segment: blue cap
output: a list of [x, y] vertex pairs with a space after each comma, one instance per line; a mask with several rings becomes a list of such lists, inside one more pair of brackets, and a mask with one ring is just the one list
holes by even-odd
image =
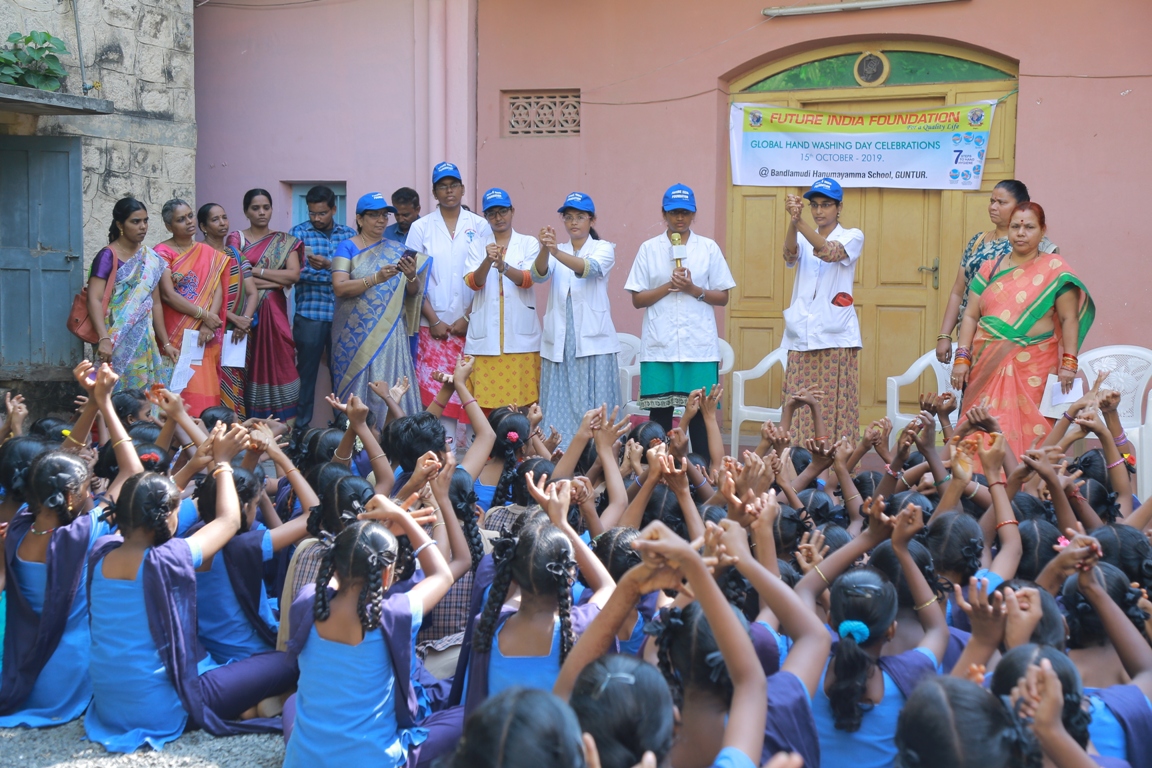
[[485, 192], [482, 198], [482, 211], [487, 212], [490, 208], [499, 207], [512, 208], [512, 202], [509, 195], [505, 190], [498, 188], [493, 188]]
[[693, 190], [685, 185], [681, 184], [674, 184], [664, 194], [662, 205], [662, 210], [666, 212], [676, 210], [686, 210], [695, 213], [697, 209]]
[[557, 211], [562, 214], [564, 210], [569, 208], [594, 214], [595, 210], [594, 202], [590, 196], [580, 192], [572, 192], [566, 198], [563, 204]]
[[384, 196], [379, 192], [372, 192], [364, 195], [359, 198], [356, 207], [356, 214], [359, 215], [367, 211], [382, 210], [393, 213], [397, 212], [396, 208], [390, 205]]
[[836, 181], [830, 178], [823, 178], [816, 181], [811, 187], [803, 196], [806, 199], [810, 199], [815, 195], [821, 195], [838, 202], [842, 201], [843, 197], [843, 191], [841, 185]]
[[441, 162], [434, 167], [432, 175], [432, 183], [435, 184], [443, 178], [454, 178], [458, 180], [462, 180], [461, 174], [458, 168], [455, 164], [448, 162]]

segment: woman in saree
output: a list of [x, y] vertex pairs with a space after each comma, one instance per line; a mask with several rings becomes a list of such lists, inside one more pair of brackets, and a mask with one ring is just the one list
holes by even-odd
[[[378, 425], [385, 424], [388, 408], [384, 401], [370, 394], [369, 382], [384, 381], [390, 385], [406, 379], [414, 384], [416, 379], [409, 338], [419, 331], [419, 320], [430, 259], [425, 255], [411, 253], [403, 244], [383, 238], [390, 207], [381, 193], [369, 193], [359, 199], [356, 211], [357, 235], [340, 243], [333, 255], [331, 270], [335, 303], [331, 367], [335, 395], [343, 402], [355, 394], [370, 406]], [[422, 409], [418, 387], [408, 388], [398, 405], [408, 415], [416, 414]]]
[[182, 349], [185, 330], [197, 330], [197, 344], [204, 349], [203, 363], [193, 367], [194, 375], [181, 393], [188, 414], [197, 418], [203, 410], [220, 404], [221, 386], [218, 372], [223, 334], [223, 282], [227, 269], [227, 258], [211, 246], [195, 241], [196, 220], [191, 205], [180, 199], [171, 199], [162, 207], [162, 220], [173, 237], [156, 246], [156, 252], [168, 264], [161, 285], [165, 324], [171, 345], [178, 350]]
[[[109, 245], [100, 251], [92, 262], [88, 286], [88, 311], [93, 327], [99, 338], [96, 351], [101, 362], [109, 363], [119, 376], [116, 389], [145, 389], [154, 383], [167, 384], [171, 374], [171, 365], [178, 357], [178, 350], [170, 344], [164, 321], [159, 287], [167, 265], [152, 249], [142, 245], [148, 230], [148, 213], [143, 203], [129, 197], [117, 201], [112, 212], [113, 220], [109, 230]], [[103, 299], [107, 282], [114, 274], [114, 285], [106, 313], [103, 308]]]
[[973, 278], [953, 366], [952, 385], [964, 391], [962, 413], [982, 404], [993, 414], [1015, 455], [1022, 456], [1036, 438], [1045, 436], [1054, 425], [1038, 411], [1048, 375], [1056, 374], [1063, 393], [1069, 392], [1078, 370], [1077, 354], [1094, 319], [1095, 307], [1086, 287], [1060, 256], [1040, 251], [1046, 225], [1044, 210], [1031, 201], [1017, 207], [1011, 216], [1009, 230], [1010, 252], [984, 264]]
[[245, 390], [245, 408], [248, 419], [272, 417], [290, 424], [295, 416], [300, 381], [295, 365], [295, 345], [288, 317], [285, 291], [298, 281], [304, 243], [287, 233], [270, 230], [268, 225], [272, 214], [271, 194], [262, 189], [250, 189], [243, 197], [244, 212], [250, 223], [249, 229], [229, 233], [226, 244], [239, 250], [251, 266], [257, 292], [257, 306], [247, 350], [248, 379]]
[[[965, 248], [943, 318], [937, 346], [937, 359], [944, 364], [950, 363], [952, 356], [952, 334], [961, 324], [967, 305], [969, 288], [972, 280], [985, 262], [999, 258], [1010, 252], [1012, 248], [1009, 238], [1009, 225], [1012, 214], [1016, 207], [1030, 201], [1029, 191], [1023, 182], [1011, 179], [999, 182], [992, 191], [987, 212], [995, 229], [974, 235]], [[1041, 253], [1059, 253], [1059, 248], [1044, 235], [1038, 248]]]
[[[230, 334], [233, 342], [238, 343], [249, 335], [258, 297], [250, 263], [239, 249], [225, 242], [229, 231], [229, 221], [225, 209], [217, 203], [207, 203], [198, 209], [197, 216], [200, 229], [204, 236], [204, 243], [225, 255], [227, 262], [226, 274], [223, 283], [223, 304], [226, 318], [225, 333]], [[241, 421], [247, 419], [244, 399], [247, 377], [246, 367], [227, 367], [220, 365], [219, 370], [221, 404], [233, 410]]]

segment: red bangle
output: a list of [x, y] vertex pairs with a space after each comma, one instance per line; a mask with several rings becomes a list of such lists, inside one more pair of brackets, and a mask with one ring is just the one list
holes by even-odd
[[1000, 480], [1002, 481], [996, 481], [989, 483], [988, 488], [991, 489], [997, 485], [1001, 485], [1006, 487], [1006, 481]]
[[469, 405], [475, 402], [476, 402], [476, 398], [472, 398], [472, 399], [465, 402], [461, 404], [461, 408], [465, 408]]
[[1001, 522], [996, 525], [996, 530], [998, 530], [1004, 526], [1009, 525], [1019, 525], [1019, 521], [1015, 520], [1008, 520]]

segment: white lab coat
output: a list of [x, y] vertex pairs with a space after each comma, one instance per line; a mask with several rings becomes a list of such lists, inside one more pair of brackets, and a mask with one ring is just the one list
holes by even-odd
[[[483, 259], [485, 244], [492, 240], [491, 229], [485, 219], [467, 210], [460, 210], [454, 238], [449, 232], [438, 207], [436, 210], [412, 223], [406, 242], [407, 248], [432, 257], [427, 284], [427, 296], [438, 318], [450, 325], [463, 316], [471, 292], [464, 283], [465, 265], [477, 254]], [[428, 325], [427, 321], [422, 318], [421, 325]]]
[[[513, 353], [539, 352], [542, 332], [540, 319], [536, 310], [536, 300], [533, 288], [521, 288], [493, 269], [489, 269], [484, 285], [472, 296], [470, 320], [464, 352], [471, 355], [496, 356], [502, 352]], [[512, 231], [504, 260], [510, 267], [528, 271], [539, 253], [540, 245], [536, 238]], [[474, 272], [484, 259], [485, 250], [473, 255], [465, 266], [465, 274]], [[503, 324], [503, 350], [500, 343], [500, 289], [502, 284], [504, 297]], [[491, 234], [484, 246], [495, 241]]]
[[[619, 353], [619, 342], [613, 322], [607, 290], [608, 276], [614, 263], [614, 243], [589, 238], [575, 256], [595, 262], [599, 266], [601, 277], [583, 279], [550, 255], [549, 262], [550, 289], [548, 306], [545, 314], [541, 350], [542, 359], [557, 363], [564, 362], [564, 345], [567, 328], [565, 307], [567, 296], [571, 294], [576, 335], [576, 357]], [[559, 250], [569, 254], [573, 253], [571, 242], [558, 245]]]

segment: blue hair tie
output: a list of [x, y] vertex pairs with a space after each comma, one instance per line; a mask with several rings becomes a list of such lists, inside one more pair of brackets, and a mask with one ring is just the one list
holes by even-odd
[[845, 620], [840, 623], [838, 627], [838, 633], [842, 638], [847, 637], [851, 637], [858, 645], [862, 645], [869, 639], [870, 631], [867, 625], [861, 621], [853, 620]]

